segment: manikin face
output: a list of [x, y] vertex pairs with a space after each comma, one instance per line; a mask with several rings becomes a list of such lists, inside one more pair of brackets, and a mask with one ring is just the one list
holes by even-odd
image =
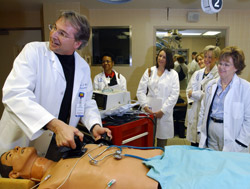
[[213, 52], [214, 51], [207, 51], [204, 55], [204, 61], [205, 67], [212, 69], [215, 64], [216, 63], [218, 59], [214, 57]]
[[81, 45], [81, 42], [75, 40], [74, 36], [77, 31], [71, 24], [69, 24], [71, 23], [63, 18], [59, 18], [61, 19], [57, 20], [53, 28], [50, 32], [49, 46], [52, 51], [58, 54], [63, 55], [72, 55], [77, 48]]
[[114, 63], [112, 60], [112, 58], [108, 56], [104, 56], [102, 59], [102, 66], [104, 70], [104, 72], [110, 74], [112, 70]]
[[19, 147], [15, 147], [14, 149], [4, 153], [1, 157], [1, 163], [4, 165], [11, 166], [13, 167], [13, 171], [10, 173], [12, 177], [13, 178], [17, 178], [21, 176], [25, 176], [23, 178], [31, 172], [31, 168], [33, 163], [34, 158], [38, 157], [37, 156], [37, 153], [34, 147], [25, 147], [23, 148]]
[[228, 57], [219, 61], [221, 62], [218, 65], [218, 71], [221, 79], [224, 80], [228, 80], [230, 81], [233, 77], [235, 73], [237, 70], [234, 65], [233, 60], [231, 57]]
[[160, 67], [161, 67], [165, 68], [166, 62], [166, 53], [162, 50], [159, 54], [157, 60], [159, 68]]

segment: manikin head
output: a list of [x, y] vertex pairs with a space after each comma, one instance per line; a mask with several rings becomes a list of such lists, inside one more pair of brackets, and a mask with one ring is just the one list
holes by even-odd
[[29, 179], [31, 174], [31, 170], [34, 162], [38, 157], [37, 152], [34, 147], [22, 147], [24, 148], [18, 147], [16, 147], [12, 150], [10, 150], [4, 153], [1, 157], [0, 172], [2, 176], [2, 177], [19, 178], [24, 178]]

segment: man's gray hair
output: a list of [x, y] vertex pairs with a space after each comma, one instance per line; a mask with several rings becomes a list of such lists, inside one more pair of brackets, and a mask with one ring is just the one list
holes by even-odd
[[76, 41], [80, 41], [83, 43], [79, 46], [78, 50], [84, 47], [88, 43], [90, 35], [90, 25], [86, 17], [87, 16], [81, 15], [73, 11], [64, 11], [66, 12], [62, 12], [58, 19], [63, 18], [70, 22], [72, 25], [77, 31], [77, 32], [74, 37]]

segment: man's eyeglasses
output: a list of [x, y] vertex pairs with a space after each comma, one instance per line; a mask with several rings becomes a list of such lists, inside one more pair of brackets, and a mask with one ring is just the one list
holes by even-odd
[[48, 27], [50, 31], [54, 31], [58, 33], [59, 36], [65, 38], [69, 38], [74, 39], [74, 37], [70, 37], [66, 32], [62, 30], [58, 30], [56, 26], [56, 24], [49, 24]]

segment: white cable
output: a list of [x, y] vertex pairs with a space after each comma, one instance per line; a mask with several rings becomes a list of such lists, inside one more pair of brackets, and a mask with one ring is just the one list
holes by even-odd
[[47, 175], [44, 179], [45, 180], [43, 180], [37, 184], [30, 188], [31, 189], [33, 189], [37, 187], [42, 183], [47, 180], [51, 177], [51, 175]]
[[88, 152], [82, 155], [76, 162], [70, 171], [68, 175], [62, 183], [62, 184], [57, 187], [57, 189], [58, 189], [64, 185], [65, 183], [69, 178], [74, 169], [80, 160], [85, 156], [94, 150], [101, 146], [102, 145], [99, 145], [95, 148], [94, 148]]

